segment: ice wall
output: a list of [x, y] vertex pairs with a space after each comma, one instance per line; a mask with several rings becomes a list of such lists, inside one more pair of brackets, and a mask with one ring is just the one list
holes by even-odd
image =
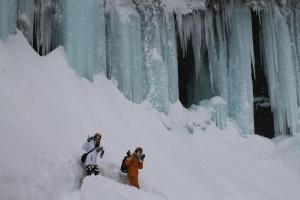
[[56, 43], [56, 35], [58, 30], [54, 28], [57, 23], [59, 23], [61, 11], [59, 5], [60, 0], [38, 0], [40, 1], [32, 0], [15, 0], [17, 8], [17, 26], [23, 33], [27, 39], [29, 43], [33, 46], [40, 55], [45, 55], [49, 53], [53, 49], [57, 47], [61, 43]]
[[168, 100], [169, 96], [168, 89], [168, 71], [167, 66], [164, 61], [162, 56], [163, 50], [161, 38], [161, 34], [162, 22], [163, 14], [158, 2], [143, 5], [143, 12], [139, 11], [142, 17], [142, 34], [143, 40], [144, 60], [145, 64], [148, 74], [148, 82], [146, 90], [147, 91], [147, 97], [149, 100], [158, 110], [166, 112], [168, 111]]
[[144, 65], [147, 72], [147, 81], [143, 84], [146, 97], [158, 110], [167, 113], [169, 108], [168, 107], [170, 102], [175, 102], [178, 98], [178, 83], [177, 64], [177, 59], [176, 46], [174, 20], [173, 16], [165, 11], [160, 1], [137, 3], [137, 8], [142, 20], [142, 39], [143, 43]]
[[16, 0], [1, 0], [0, 3], [0, 39], [5, 39], [7, 38], [9, 34], [11, 34], [15, 32], [16, 23], [17, 5]]
[[[226, 102], [225, 107], [229, 116], [236, 120], [245, 135], [253, 133], [253, 122], [251, 66], [253, 61], [252, 33], [250, 7], [261, 14], [261, 46], [276, 127], [276, 135], [285, 134], [294, 134], [299, 131], [298, 119], [299, 115], [300, 92], [300, 3], [296, 0], [287, 1], [247, 0], [243, 1], [233, 0], [210, 1], [200, 0], [184, 0], [180, 1], [166, 0], [52, 0], [0, 0], [0, 39], [6, 39], [8, 35], [14, 32], [16, 24], [24, 34], [32, 46], [43, 56], [59, 45], [64, 45], [70, 66], [80, 75], [92, 80], [95, 73], [102, 72], [112, 79], [127, 98], [138, 104], [147, 98], [158, 110], [168, 113], [169, 104], [178, 101], [178, 80], [177, 47], [174, 20], [176, 22], [181, 47], [186, 53], [187, 45], [191, 41], [196, 66], [191, 66], [193, 73], [189, 76], [188, 102], [192, 104], [216, 96], [222, 97]], [[174, 19], [173, 10], [176, 14], [176, 20]]]
[[147, 73], [143, 63], [142, 43], [141, 34], [141, 18], [135, 9], [135, 7], [130, 0], [120, 1], [122, 0], [112, 0], [114, 1], [109, 1], [107, 6], [109, 10], [106, 16], [106, 32], [107, 38], [106, 42], [107, 48], [107, 71], [108, 77], [112, 79], [127, 98], [137, 103], [141, 103], [145, 98], [145, 94], [142, 82], [147, 79]]
[[17, 27], [22, 31], [24, 35], [27, 39], [30, 44], [33, 45], [33, 41], [34, 21], [34, 8], [35, 8], [34, 4], [34, 0], [29, 0], [23, 1], [25, 0], [17, 0], [17, 9], [18, 7], [17, 14]]
[[174, 18], [172, 13], [167, 12], [161, 1], [157, 1], [105, 0], [67, 0], [42, 0], [38, 1], [32, 0], [2, 0], [1, 5], [1, 17], [0, 22], [1, 38], [5, 38], [13, 31], [16, 24], [26, 37], [31, 45], [43, 56], [59, 45], [64, 45], [70, 66], [80, 75], [92, 81], [94, 74], [102, 71], [114, 81], [127, 98], [137, 103], [147, 99], [160, 111], [167, 112], [169, 103], [178, 101], [177, 51]]
[[107, 74], [117, 85], [127, 98], [137, 103], [147, 99], [159, 110], [167, 113], [169, 104], [178, 100], [177, 48], [176, 44], [175, 27], [173, 14], [167, 13], [159, 2], [142, 2], [126, 0], [127, 1], [106, 1], [107, 14], [106, 15], [106, 32], [107, 38], [106, 45], [108, 53], [107, 56]]
[[229, 38], [229, 56], [228, 79], [228, 85], [229, 89], [228, 96], [229, 112], [229, 116], [236, 120], [242, 130], [242, 133], [246, 135], [254, 133], [253, 101], [253, 91], [252, 84], [251, 71], [252, 63], [254, 63], [253, 43], [252, 34], [252, 30], [251, 13], [249, 8], [242, 4], [238, 4], [233, 7], [232, 16], [232, 25]]
[[[35, 31], [35, 45], [37, 49], [37, 50], [41, 55], [45, 55], [50, 52], [51, 48], [52, 34], [52, 29], [57, 6], [56, 4], [57, 0], [39, 0], [41, 1], [36, 1], [36, 2], [33, 9], [35, 13], [34, 14], [36, 17], [34, 21], [34, 28], [32, 27]], [[27, 17], [31, 17], [28, 19], [32, 20], [32, 13], [30, 14], [28, 13]], [[25, 8], [29, 5], [25, 3], [24, 8]], [[32, 0], [29, 0], [30, 4], [32, 3]], [[22, 0], [19, 1], [22, 2]]]
[[292, 47], [293, 59], [294, 66], [296, 78], [297, 83], [298, 105], [300, 105], [300, 2], [297, 3], [299, 4], [293, 4], [292, 7], [293, 5], [295, 9], [290, 10], [288, 9], [285, 11], [288, 13], [287, 16], [287, 24], [289, 28], [291, 40]]
[[83, 0], [79, 1], [75, 0], [61, 1], [62, 14], [62, 25], [61, 27], [63, 42], [67, 55], [70, 66], [80, 75], [92, 81], [94, 74], [105, 69], [106, 63], [105, 35], [104, 13], [101, 1], [97, 0]]
[[181, 45], [184, 52], [190, 39], [192, 43], [193, 51], [195, 61], [194, 72], [190, 78], [191, 86], [188, 98], [189, 104], [195, 104], [204, 99], [208, 99], [214, 96], [220, 96], [229, 103], [224, 105], [228, 111], [229, 116], [237, 121], [244, 135], [252, 134], [254, 132], [253, 119], [253, 95], [252, 88], [251, 69], [254, 58], [252, 40], [252, 25], [250, 9], [243, 4], [237, 2], [228, 4], [222, 1], [215, 7], [202, 11], [196, 11], [191, 14], [183, 16], [180, 12], [176, 16], [179, 35], [181, 39]]
[[[204, 99], [208, 99], [214, 96], [220, 96], [228, 102], [228, 45], [227, 36], [229, 27], [229, 15], [226, 15], [229, 9], [223, 7], [224, 9], [216, 10], [196, 11], [188, 15], [184, 15], [181, 13], [176, 13], [176, 18], [181, 47], [186, 55], [187, 46], [190, 40], [192, 45], [195, 62], [195, 65], [193, 69], [194, 73], [190, 77], [190, 85], [188, 93], [188, 104], [195, 104]], [[226, 104], [226, 110], [228, 109]]]
[[[298, 51], [299, 47], [297, 44], [299, 41], [299, 21], [290, 18], [290, 26], [289, 26], [285, 17], [278, 6], [270, 3], [268, 9], [262, 12], [261, 19], [262, 17], [262, 27], [261, 32], [263, 40], [263, 56], [271, 101], [272, 112], [274, 113], [275, 135], [290, 134], [292, 135], [299, 131], [298, 119], [299, 111], [299, 72]], [[295, 11], [293, 16], [297, 18], [297, 13], [300, 11]]]
[[164, 52], [163, 56], [168, 69], [168, 86], [169, 100], [172, 104], [173, 103], [177, 101], [179, 97], [178, 78], [178, 71], [177, 50], [177, 44], [175, 26], [174, 16], [173, 13], [171, 13], [165, 12], [163, 20], [163, 26], [165, 26], [166, 33], [165, 34], [165, 38], [163, 41], [163, 46]]
[[189, 40], [192, 40], [193, 51], [195, 59], [194, 73], [190, 79], [192, 85], [189, 97], [190, 104], [198, 102], [203, 99], [208, 99], [216, 95], [223, 97], [228, 103], [228, 110], [229, 116], [236, 120], [245, 135], [250, 134], [254, 132], [253, 121], [253, 97], [251, 73], [251, 66], [254, 61], [254, 57], [252, 41], [252, 26], [250, 10], [248, 6], [255, 10], [262, 12], [261, 16], [262, 24], [262, 39], [261, 45], [263, 49], [263, 59], [265, 64], [268, 83], [274, 115], [276, 135], [285, 134], [293, 134], [299, 131], [298, 116], [299, 118], [300, 84], [299, 43], [300, 33], [300, 10], [299, 2], [295, 1], [285, 2], [277, 2], [281, 7], [280, 9], [275, 1], [246, 1], [246, 5], [237, 1], [221, 1], [213, 6], [204, 11], [195, 11], [188, 15], [177, 12], [176, 17], [182, 49], [185, 51]]

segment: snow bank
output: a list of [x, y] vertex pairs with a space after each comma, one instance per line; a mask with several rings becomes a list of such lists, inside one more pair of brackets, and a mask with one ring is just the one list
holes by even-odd
[[[209, 110], [200, 106], [194, 106], [189, 110], [184, 109], [179, 102], [171, 106], [169, 117], [157, 112], [149, 103], [145, 102], [139, 105], [129, 102], [114, 84], [101, 75], [94, 76], [94, 83], [78, 77], [67, 64], [65, 54], [61, 46], [46, 57], [39, 57], [27, 43], [24, 37], [19, 33], [4, 43], [0, 40], [0, 151], [0, 200], [16, 199], [28, 200], [41, 199], [45, 200], [91, 199], [104, 199], [108, 200], [123, 199], [167, 199], [178, 200], [187, 199], [234, 200], [253, 199], [280, 200], [284, 199], [295, 200], [300, 196], [299, 185], [300, 187], [299, 169], [291, 170], [289, 163], [282, 159], [274, 142], [254, 135], [246, 139], [239, 136], [238, 130], [233, 123], [229, 121], [225, 130], [218, 129], [212, 121]], [[101, 176], [83, 179], [83, 170], [78, 160], [82, 153], [81, 146], [89, 134], [93, 134], [96, 130], [103, 133], [103, 145], [106, 151], [103, 159], [99, 161]], [[146, 156], [144, 169], [140, 171], [141, 191], [134, 188], [120, 183], [118, 171], [123, 157], [128, 149], [132, 150], [141, 145], [144, 149]], [[292, 155], [287, 144], [283, 155]], [[290, 157], [296, 163], [300, 163], [299, 158]], [[298, 149], [297, 144], [292, 147]]]
[[[159, 194], [152, 193], [143, 191], [144, 190], [138, 190], [129, 186], [114, 182], [113, 180], [106, 178], [99, 176], [101, 177], [94, 178], [96, 177], [86, 177], [84, 183], [80, 192], [76, 192], [74, 193], [70, 196], [65, 196], [64, 199], [80, 200], [83, 199], [119, 199], [130, 200], [134, 199], [153, 200], [163, 200], [167, 199], [165, 198]], [[101, 187], [98, 186], [101, 185]]]

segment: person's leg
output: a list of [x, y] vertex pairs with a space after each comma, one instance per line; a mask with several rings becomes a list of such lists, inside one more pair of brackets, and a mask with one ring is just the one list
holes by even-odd
[[97, 165], [94, 165], [93, 172], [95, 176], [99, 174], [99, 169]]
[[129, 185], [133, 186], [139, 189], [138, 177], [136, 176], [129, 176], [128, 179]]
[[92, 165], [87, 165], [86, 168], [86, 172], [89, 177], [93, 172], [93, 168]]

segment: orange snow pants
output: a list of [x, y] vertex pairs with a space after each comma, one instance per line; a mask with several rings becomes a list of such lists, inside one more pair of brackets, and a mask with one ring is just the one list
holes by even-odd
[[139, 189], [139, 187], [138, 176], [128, 176], [128, 179], [129, 185], [133, 186]]

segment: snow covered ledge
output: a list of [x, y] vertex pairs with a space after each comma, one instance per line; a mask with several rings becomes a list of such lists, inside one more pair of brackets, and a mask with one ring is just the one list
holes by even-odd
[[163, 2], [165, 5], [168, 11], [175, 11], [176, 13], [187, 14], [192, 12], [195, 10], [205, 10], [206, 8], [206, 0], [163, 0]]

